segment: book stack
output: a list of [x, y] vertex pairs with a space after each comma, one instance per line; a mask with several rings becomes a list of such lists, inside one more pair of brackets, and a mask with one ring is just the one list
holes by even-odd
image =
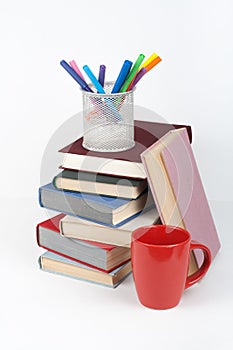
[[[39, 246], [47, 250], [39, 259], [40, 266], [43, 270], [111, 287], [116, 287], [131, 273], [130, 253], [131, 233], [139, 227], [153, 225], [160, 220], [165, 224], [181, 226], [189, 230], [193, 238], [205, 243], [212, 248], [213, 257], [217, 252], [220, 246], [204, 192], [195, 165], [190, 144], [192, 140], [192, 131], [190, 126], [142, 121], [136, 120], [134, 128], [135, 140], [135, 145], [132, 149], [121, 152], [96, 152], [85, 149], [82, 145], [82, 137], [60, 150], [64, 155], [63, 162], [60, 167], [60, 172], [54, 176], [50, 183], [40, 187], [39, 192], [39, 200], [41, 207], [57, 211], [58, 215], [38, 224], [37, 229], [37, 241]], [[191, 253], [189, 274], [195, 272], [201, 264], [201, 260]], [[170, 147], [167, 154], [165, 152], [172, 139], [181, 134], [183, 140], [174, 145], [174, 150]], [[195, 183], [187, 172], [190, 167], [188, 160], [192, 159], [191, 170], [195, 170]], [[177, 188], [179, 180], [175, 171], [177, 167], [182, 180], [182, 187]], [[194, 200], [187, 219], [186, 213], [190, 198]], [[196, 189], [194, 199], [189, 196], [193, 185]], [[201, 201], [201, 205], [197, 205], [199, 194]], [[162, 151], [164, 159], [160, 161]], [[189, 177], [190, 183], [186, 182]], [[189, 152], [187, 158], [187, 148]]]
[[[60, 150], [65, 156], [59, 173], [54, 175], [51, 183], [41, 186], [39, 190], [39, 202], [42, 207], [56, 211], [59, 214], [42, 222], [37, 225], [37, 239], [38, 245], [47, 250], [39, 259], [41, 269], [51, 272], [112, 287], [116, 287], [131, 271], [130, 254], [131, 232], [142, 225], [150, 225], [156, 222], [159, 216], [147, 184], [146, 174], [140, 158], [141, 153], [169, 131], [175, 127], [183, 127], [159, 123], [135, 121], [135, 147], [129, 150], [121, 152], [95, 152], [86, 150], [82, 145], [82, 137]], [[187, 127], [189, 133], [191, 141], [191, 128]]]

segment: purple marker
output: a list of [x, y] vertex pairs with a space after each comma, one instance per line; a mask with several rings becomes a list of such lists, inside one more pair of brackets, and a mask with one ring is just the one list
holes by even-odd
[[100, 65], [99, 71], [99, 75], [98, 79], [99, 83], [103, 86], [101, 87], [104, 87], [105, 76], [106, 66], [104, 65]]
[[132, 84], [130, 89], [132, 90], [141, 78], [146, 74], [147, 70], [144, 66], [136, 75], [136, 76]]

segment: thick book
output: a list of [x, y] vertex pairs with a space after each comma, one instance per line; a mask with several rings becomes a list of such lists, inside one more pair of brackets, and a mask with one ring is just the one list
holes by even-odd
[[89, 267], [83, 264], [58, 255], [54, 253], [48, 251], [39, 257], [39, 264], [40, 268], [44, 271], [49, 272], [67, 277], [69, 277], [83, 281], [90, 282], [99, 285], [115, 288], [130, 274], [132, 269], [130, 261], [120, 266], [112, 271], [108, 273], [100, 271], [94, 268]]
[[62, 168], [69, 169], [86, 171], [112, 175], [126, 177], [140, 178], [145, 179], [146, 177], [146, 173], [142, 164], [140, 156], [143, 151], [144, 151], [162, 137], [170, 130], [186, 127], [188, 133], [190, 142], [192, 141], [192, 133], [191, 126], [143, 121], [135, 120], [134, 129], [135, 146], [128, 150], [120, 152], [96, 152], [85, 149], [82, 145], [83, 137], [82, 137], [60, 150], [60, 152], [64, 153]]
[[109, 272], [130, 259], [130, 249], [125, 247], [119, 247], [102, 243], [68, 238], [60, 236], [59, 223], [65, 214], [61, 214], [37, 224], [37, 242], [39, 246], [57, 254], [99, 269], [106, 272]]
[[[170, 131], [156, 143], [142, 154], [142, 160], [148, 175], [148, 182], [152, 192], [158, 210], [163, 223], [184, 228], [190, 232], [192, 239], [200, 242], [208, 246], [211, 251], [213, 259], [220, 248], [220, 243], [216, 229], [196, 162], [188, 137], [187, 131], [184, 129]], [[200, 267], [203, 257], [198, 249], [195, 253], [196, 264]]]
[[150, 192], [146, 191], [141, 194], [137, 199], [129, 199], [114, 197], [70, 191], [56, 189], [51, 183], [39, 188], [39, 202], [41, 206], [50, 209], [61, 212], [66, 214], [73, 215], [88, 219], [103, 224], [115, 226], [120, 225], [124, 223], [132, 218], [144, 209], [150, 207], [154, 206], [153, 200]]
[[147, 183], [146, 179], [140, 180], [142, 179], [124, 178], [120, 177], [94, 173], [95, 172], [89, 172], [69, 170], [64, 170], [54, 177], [53, 182], [54, 186], [59, 189], [89, 193], [126, 198], [130, 198], [134, 199], [138, 197], [147, 187]]
[[93, 222], [76, 217], [71, 216], [67, 215], [60, 220], [60, 233], [62, 236], [79, 239], [86, 239], [91, 241], [95, 241], [130, 248], [132, 232], [136, 229], [142, 226], [147, 226], [152, 225], [157, 223], [159, 219], [158, 211], [154, 207], [153, 209], [148, 210], [121, 226], [116, 228], [104, 226]]

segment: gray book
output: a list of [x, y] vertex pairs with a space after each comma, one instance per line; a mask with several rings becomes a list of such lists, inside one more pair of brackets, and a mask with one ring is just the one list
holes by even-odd
[[109, 273], [103, 272], [87, 266], [78, 262], [73, 261], [64, 257], [58, 255], [51, 252], [46, 252], [39, 257], [39, 262], [40, 268], [44, 271], [53, 273], [59, 275], [74, 278], [83, 281], [91, 282], [92, 283], [113, 288], [117, 287], [131, 272], [131, 263], [130, 261], [120, 266]]
[[37, 241], [39, 246], [63, 256], [92, 266], [105, 271], [109, 272], [130, 259], [130, 249], [125, 247], [120, 247], [101, 243], [69, 238], [61, 236], [59, 230], [59, 225], [61, 218], [65, 215], [61, 214], [42, 222], [37, 225]]
[[39, 188], [39, 204], [43, 207], [67, 214], [77, 216], [98, 222], [98, 223], [113, 226], [121, 225], [135, 216], [140, 213], [143, 209], [147, 209], [155, 205], [150, 192], [146, 191], [141, 194], [137, 199], [130, 199], [83, 193], [72, 191], [59, 190], [54, 187], [53, 184], [48, 184]]

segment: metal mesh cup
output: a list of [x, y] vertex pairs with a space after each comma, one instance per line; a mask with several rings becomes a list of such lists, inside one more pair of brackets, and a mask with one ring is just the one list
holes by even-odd
[[83, 91], [83, 127], [84, 131], [83, 142], [83, 147], [89, 150], [104, 152], [110, 152], [123, 151], [132, 148], [134, 145], [134, 132], [133, 101], [133, 91], [127, 91], [129, 92], [111, 94], [110, 92], [113, 86], [113, 82], [105, 82], [104, 88], [107, 94], [93, 93]]

